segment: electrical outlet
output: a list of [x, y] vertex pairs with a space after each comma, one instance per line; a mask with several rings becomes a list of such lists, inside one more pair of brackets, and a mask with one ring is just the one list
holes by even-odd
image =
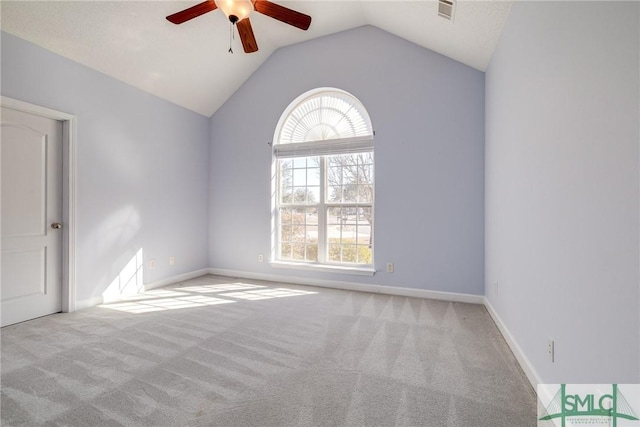
[[171, 256], [169, 259], [169, 265], [175, 265], [176, 261], [176, 260], [175, 256]]
[[548, 341], [548, 356], [551, 362], [554, 363], [554, 352], [555, 348], [554, 341], [552, 338], [549, 338]]
[[149, 268], [152, 269], [156, 268], [157, 264], [157, 261], [155, 259], [151, 259], [150, 261], [149, 259]]
[[386, 264], [386, 271], [389, 273], [393, 273], [394, 271], [394, 264], [390, 262]]
[[258, 262], [262, 263], [263, 261], [264, 263], [264, 258], [263, 254], [259, 254], [261, 255], [258, 255]]

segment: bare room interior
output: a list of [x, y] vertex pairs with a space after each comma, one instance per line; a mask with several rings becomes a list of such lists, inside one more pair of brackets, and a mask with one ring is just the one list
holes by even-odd
[[419, 0], [295, 1], [240, 0], [180, 1], [5, 1], [0, 2], [1, 184], [1, 426], [348, 426], [521, 427], [541, 425], [537, 386], [547, 384], [640, 384], [640, 3], [636, 1]]

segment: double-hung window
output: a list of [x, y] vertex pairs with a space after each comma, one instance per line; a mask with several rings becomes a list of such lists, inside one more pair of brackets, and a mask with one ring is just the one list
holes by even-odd
[[274, 261], [293, 264], [364, 268], [373, 268], [374, 234], [374, 166], [373, 133], [369, 117], [363, 105], [352, 95], [337, 89], [319, 89], [301, 96], [285, 112], [279, 123], [274, 144], [275, 197], [274, 212], [275, 226]]

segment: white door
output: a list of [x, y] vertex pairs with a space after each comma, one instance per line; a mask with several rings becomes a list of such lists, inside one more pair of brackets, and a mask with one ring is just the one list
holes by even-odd
[[2, 107], [0, 116], [1, 198], [1, 253], [0, 318], [3, 326], [62, 311], [62, 304], [62, 145], [62, 122], [47, 118]]

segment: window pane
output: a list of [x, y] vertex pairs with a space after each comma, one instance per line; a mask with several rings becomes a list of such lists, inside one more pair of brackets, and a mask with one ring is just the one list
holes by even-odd
[[304, 243], [293, 243], [292, 246], [292, 259], [295, 260], [304, 260], [305, 258], [305, 247]]
[[327, 224], [330, 225], [337, 225], [341, 224], [341, 215], [342, 209], [340, 208], [333, 207], [328, 209], [327, 220]]
[[373, 200], [373, 187], [369, 185], [359, 185], [358, 188], [358, 201], [362, 203], [371, 203]]
[[359, 154], [336, 155], [327, 157], [329, 166], [327, 172], [327, 180], [328, 192], [327, 197], [330, 202], [339, 202], [343, 201], [349, 203], [361, 202], [370, 203], [373, 199], [373, 157], [371, 153], [361, 153]]
[[280, 234], [281, 242], [290, 242], [292, 239], [293, 231], [292, 226], [291, 226], [287, 224], [283, 224], [280, 228]]
[[330, 185], [341, 185], [342, 183], [342, 167], [338, 166], [339, 167], [329, 167], [327, 171], [327, 180]]
[[318, 210], [314, 208], [311, 208], [306, 210], [306, 222], [307, 224], [316, 225], [318, 224]]
[[293, 190], [293, 197], [292, 202], [295, 203], [305, 203], [306, 201], [306, 194], [307, 192], [306, 187], [294, 187]]
[[305, 241], [308, 243], [317, 243], [318, 235], [318, 229], [317, 225], [307, 225], [306, 228], [306, 234]]
[[304, 157], [292, 159], [286, 159], [280, 160], [279, 177], [280, 204], [317, 204], [320, 200], [320, 194], [321, 188], [319, 163], [321, 159], [317, 156], [311, 157]]
[[358, 167], [358, 184], [364, 184], [373, 185], [373, 165], [361, 164]]
[[333, 203], [342, 201], [342, 186], [335, 186], [329, 185], [328, 188], [327, 199], [328, 201]]
[[290, 167], [291, 163], [291, 159], [281, 160], [280, 167], [280, 174], [279, 178], [280, 190], [280, 203], [290, 203], [292, 200], [293, 188], [292, 190], [293, 175], [292, 170], [286, 167], [287, 163]]
[[306, 168], [307, 162], [307, 158], [305, 157], [295, 157], [293, 160], [293, 167], [296, 168]]
[[357, 243], [363, 245], [367, 245], [371, 244], [371, 232], [370, 234], [371, 227], [367, 225], [359, 225], [357, 229]]
[[357, 184], [358, 180], [357, 178], [358, 170], [356, 165], [347, 165], [342, 169], [343, 183], [344, 185], [355, 184]]
[[335, 155], [333, 156], [327, 156], [327, 159], [328, 167], [341, 167], [342, 165], [341, 161], [340, 156]]
[[281, 184], [288, 185], [292, 185], [292, 175], [293, 173], [291, 168], [285, 167], [284, 167], [281, 162], [280, 173], [280, 178]]
[[320, 187], [308, 187], [306, 197], [307, 195], [307, 204], [315, 204], [319, 202], [320, 200]]
[[312, 186], [319, 186], [320, 184], [320, 169], [318, 168], [311, 168], [307, 169], [307, 185]]
[[358, 248], [358, 258], [357, 262], [360, 264], [371, 264], [372, 262], [372, 249], [368, 246], [363, 246], [359, 245]]
[[362, 264], [371, 264], [372, 260], [372, 241], [371, 234], [372, 226], [371, 207], [346, 206], [342, 207], [331, 207], [327, 209], [327, 231], [328, 261], [333, 262], [353, 263]]
[[282, 170], [284, 170], [289, 169], [293, 167], [293, 163], [292, 159], [279, 159], [281, 171]]
[[356, 263], [357, 260], [356, 255], [356, 245], [352, 245], [348, 244], [350, 245], [342, 245], [342, 262]]
[[291, 259], [291, 245], [288, 243], [282, 243], [281, 246], [281, 252], [280, 257], [283, 259]]
[[280, 211], [280, 220], [281, 224], [286, 224], [291, 223], [291, 218], [292, 210], [288, 208], [281, 208]]
[[305, 227], [303, 226], [294, 226], [291, 238], [291, 241], [294, 242], [304, 243], [306, 238], [305, 233]]
[[359, 208], [354, 206], [352, 207], [343, 208], [342, 212], [343, 214], [343, 225], [349, 227], [349, 230], [351, 230], [351, 226], [357, 225]]
[[341, 246], [340, 244], [330, 243], [328, 247], [328, 257], [330, 262], [341, 262]]
[[281, 203], [291, 203], [293, 200], [293, 188], [291, 187], [282, 187], [281, 190]]
[[367, 224], [372, 225], [373, 223], [372, 208], [370, 207], [360, 207], [359, 210], [359, 221], [361, 222], [365, 222], [365, 220]]
[[318, 260], [318, 209], [313, 207], [311, 208], [280, 208], [280, 236], [281, 248], [280, 259], [289, 260], [314, 261]]
[[344, 185], [342, 193], [344, 203], [345, 202], [353, 203], [357, 202], [358, 194], [358, 186], [352, 183], [348, 183]]
[[306, 249], [305, 258], [306, 261], [315, 262], [319, 259], [317, 257], [318, 251], [318, 247], [317, 243], [315, 244], [310, 244], [306, 245]]
[[291, 221], [294, 225], [298, 225], [302, 224], [303, 226], [306, 222], [305, 219], [306, 209], [303, 209], [297, 208], [295, 209], [291, 209]]
[[293, 169], [293, 185], [298, 187], [302, 186], [306, 186], [306, 177], [307, 173], [306, 169]]

